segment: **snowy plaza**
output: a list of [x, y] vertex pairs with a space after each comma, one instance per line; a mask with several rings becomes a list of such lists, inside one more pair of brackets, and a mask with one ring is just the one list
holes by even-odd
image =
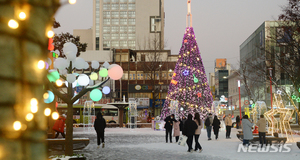
[[[165, 143], [165, 131], [155, 131], [149, 128], [139, 128], [135, 129], [121, 128], [106, 128], [105, 135], [105, 148], [97, 148], [96, 137], [96, 133], [93, 129], [88, 132], [83, 132], [83, 128], [74, 128], [74, 137], [79, 138], [90, 138], [90, 144], [82, 150], [77, 150], [73, 152], [76, 154], [84, 154], [90, 160], [122, 160], [120, 159], [130, 160], [171, 159], [177, 160], [182, 159], [197, 160], [195, 159], [226, 160], [236, 160], [240, 159], [247, 160], [259, 159], [280, 160], [291, 160], [298, 159], [300, 151], [294, 142], [287, 142], [287, 144], [291, 144], [291, 151], [287, 153], [279, 152], [276, 153], [272, 152], [260, 153], [238, 152], [238, 145], [242, 143], [237, 137], [237, 129], [233, 128], [231, 134], [231, 139], [225, 139], [225, 132], [224, 128], [221, 129], [218, 140], [213, 139], [210, 141], [207, 140], [207, 133], [205, 129], [202, 129], [199, 141], [203, 149], [202, 153], [197, 152], [189, 153], [187, 151], [187, 146], [180, 146], [175, 142], [175, 138], [173, 136], [173, 143]], [[63, 154], [63, 152], [52, 151], [49, 153], [55, 155]], [[299, 135], [294, 135], [295, 141], [299, 141], [300, 137]]]

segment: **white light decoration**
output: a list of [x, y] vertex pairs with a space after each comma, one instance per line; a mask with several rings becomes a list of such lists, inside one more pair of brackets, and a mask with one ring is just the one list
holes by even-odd
[[102, 92], [105, 94], [109, 94], [110, 92], [110, 88], [108, 86], [104, 86], [106, 87], [103, 87]]
[[32, 98], [30, 102], [31, 106], [37, 106], [38, 104], [38, 102], [36, 98]]
[[51, 30], [47, 32], [47, 36], [48, 38], [52, 38], [54, 36], [54, 32]]
[[51, 109], [50, 108], [46, 108], [44, 111], [44, 115], [46, 116], [50, 116], [51, 112]]
[[[72, 88], [75, 88], [77, 85], [77, 81], [74, 81], [72, 84]], [[68, 82], [66, 80], [65, 83], [66, 87], [68, 87]]]
[[37, 69], [44, 69], [45, 67], [45, 62], [43, 60], [39, 60], [41, 61], [38, 61], [37, 67], [39, 68]]
[[19, 15], [19, 19], [21, 20], [25, 20], [26, 18], [26, 13], [24, 12], [20, 12]]
[[35, 116], [31, 113], [28, 113], [25, 117], [26, 122], [27, 121], [31, 121], [34, 117]]
[[99, 62], [97, 61], [93, 61], [92, 60], [91, 65], [93, 69], [98, 69], [99, 67]]
[[56, 82], [56, 85], [59, 87], [61, 87], [63, 83], [62, 80], [58, 79]]
[[67, 74], [67, 82], [72, 83], [76, 81], [76, 76], [73, 74]]
[[52, 119], [57, 120], [59, 118], [59, 114], [57, 112], [53, 112], [52, 115]]
[[67, 68], [69, 65], [69, 61], [63, 58], [57, 58], [54, 62], [54, 68], [56, 68], [60, 70]]
[[76, 0], [69, 0], [69, 4], [75, 4], [76, 2]]
[[76, 59], [76, 55], [78, 51], [78, 50], [77, 46], [73, 43], [69, 42], [66, 42], [63, 46], [63, 51], [66, 56], [68, 60], [72, 61]]
[[32, 104], [31, 108], [31, 112], [34, 113], [36, 113], [38, 110], [38, 106], [33, 106]]
[[238, 87], [240, 87], [240, 80], [238, 80]]
[[104, 66], [107, 70], [110, 65], [106, 60], [103, 65], [103, 68]]
[[84, 74], [80, 74], [78, 78], [78, 84], [81, 86], [87, 86], [89, 83], [89, 77], [88, 76]]
[[10, 21], [9, 19], [8, 26], [13, 29], [17, 29], [19, 26], [18, 22], [12, 19]]
[[21, 129], [21, 125], [22, 126], [20, 121], [15, 121], [13, 124], [14, 131], [15, 130], [17, 131]]
[[47, 92], [43, 94], [43, 98], [46, 99], [50, 98], [49, 97], [49, 96], [48, 92]]
[[85, 66], [85, 60], [83, 58], [77, 57], [74, 62], [73, 64], [73, 68], [74, 67], [78, 69], [83, 69]]

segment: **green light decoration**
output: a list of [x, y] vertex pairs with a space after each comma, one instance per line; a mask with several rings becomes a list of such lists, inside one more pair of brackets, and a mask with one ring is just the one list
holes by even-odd
[[299, 97], [295, 100], [298, 102], [300, 102], [300, 97]]
[[48, 78], [50, 82], [54, 82], [60, 78], [58, 71], [53, 71], [47, 74], [47, 78]]
[[193, 74], [194, 78], [194, 83], [198, 83], [199, 81], [195, 76], [195, 74]]
[[292, 95], [292, 99], [295, 100], [297, 97], [294, 95]]
[[106, 68], [102, 68], [101, 70], [100, 68], [99, 75], [102, 77], [107, 77], [108, 75], [108, 70]]
[[98, 89], [93, 89], [90, 93], [90, 98], [94, 101], [99, 101], [102, 97], [102, 92]]
[[298, 90], [300, 93], [300, 88]]

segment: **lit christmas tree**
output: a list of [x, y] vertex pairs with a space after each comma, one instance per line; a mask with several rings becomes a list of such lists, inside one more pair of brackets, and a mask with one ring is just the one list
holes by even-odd
[[[201, 118], [204, 119], [210, 111], [211, 106], [213, 101], [211, 92], [206, 76], [204, 66], [202, 61], [193, 28], [190, 24], [190, 26], [186, 28], [186, 31], [184, 35], [182, 44], [177, 62], [174, 71], [171, 82], [169, 86], [168, 94], [165, 101], [161, 116], [162, 120], [171, 114], [176, 114], [177, 117], [187, 116], [190, 112], [193, 116], [196, 112], [200, 113]], [[191, 16], [190, 11], [190, 1], [188, 1], [188, 16]], [[190, 18], [190, 23], [192, 23], [191, 20]]]

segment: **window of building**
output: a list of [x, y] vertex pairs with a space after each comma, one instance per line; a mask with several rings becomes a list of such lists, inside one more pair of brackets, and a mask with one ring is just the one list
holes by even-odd
[[135, 26], [128, 26], [128, 32], [135, 32]]
[[125, 18], [127, 18], [127, 11], [121, 11], [120, 13], [120, 17]]
[[127, 32], [127, 26], [120, 26], [120, 32]]
[[134, 3], [136, 1], [134, 0], [128, 0], [129, 3]]
[[104, 3], [106, 3], [110, 2], [110, 0], [103, 0]]
[[111, 7], [112, 10], [119, 10], [119, 4], [112, 4]]
[[130, 33], [129, 35], [128, 33], [128, 39], [132, 40], [135, 39], [135, 34]]
[[127, 10], [127, 4], [120, 4], [120, 10]]
[[116, 33], [114, 32], [119, 32], [119, 27], [117, 26], [112, 26], [111, 28], [111, 32]]
[[143, 80], [144, 79], [143, 74], [144, 73], [138, 73], [137, 76], [137, 80]]
[[104, 11], [103, 13], [103, 17], [108, 18], [110, 18], [110, 12], [108, 11]]
[[131, 25], [135, 25], [135, 19], [128, 19], [128, 24]]
[[168, 78], [171, 79], [172, 79], [172, 77], [173, 73], [171, 71], [168, 75]]
[[111, 47], [110, 46], [110, 41], [104, 40], [103, 43], [103, 48]]
[[128, 10], [135, 10], [135, 4], [128, 4]]
[[127, 3], [128, 0], [120, 0], [120, 3]]
[[110, 10], [111, 8], [110, 9], [110, 4], [103, 4], [103, 10]]
[[115, 11], [112, 11], [111, 13], [111, 17], [114, 18], [118, 18], [119, 16], [119, 12]]
[[114, 47], [119, 47], [119, 41], [111, 41], [111, 46]]
[[160, 32], [161, 30], [161, 18], [156, 18], [155, 16], [151, 16], [150, 19], [151, 24], [150, 25], [150, 32]]
[[111, 0], [113, 4], [114, 3], [118, 3], [120, 1], [118, 0]]
[[120, 41], [120, 47], [127, 47], [127, 41]]
[[110, 25], [110, 19], [103, 19], [103, 23], [106, 25]]
[[135, 18], [135, 11], [129, 11], [128, 14], [129, 17], [134, 18]]
[[111, 24], [114, 25], [119, 25], [119, 19], [112, 19], [111, 22], [112, 20]]
[[[103, 28], [103, 32], [107, 32], [105, 33], [110, 32], [110, 27], [108, 26], [104, 26]], [[96, 27], [97, 27], [97, 26], [96, 25]]]
[[145, 62], [145, 54], [142, 54], [141, 57], [141, 61], [144, 62]]
[[135, 41], [128, 41], [128, 46], [131, 47], [135, 47]]
[[111, 34], [111, 39], [115, 40], [113, 39], [119, 39], [119, 34]]
[[109, 40], [110, 38], [110, 34], [103, 34], [103, 39], [105, 40]]
[[99, 37], [96, 37], [96, 50], [99, 50]]
[[[127, 34], [122, 33], [121, 35], [120, 33], [120, 39], [125, 40], [123, 39], [127, 39]], [[126, 44], [127, 46], [127, 43]]]
[[127, 25], [127, 19], [120, 19], [120, 24], [123, 25]]

